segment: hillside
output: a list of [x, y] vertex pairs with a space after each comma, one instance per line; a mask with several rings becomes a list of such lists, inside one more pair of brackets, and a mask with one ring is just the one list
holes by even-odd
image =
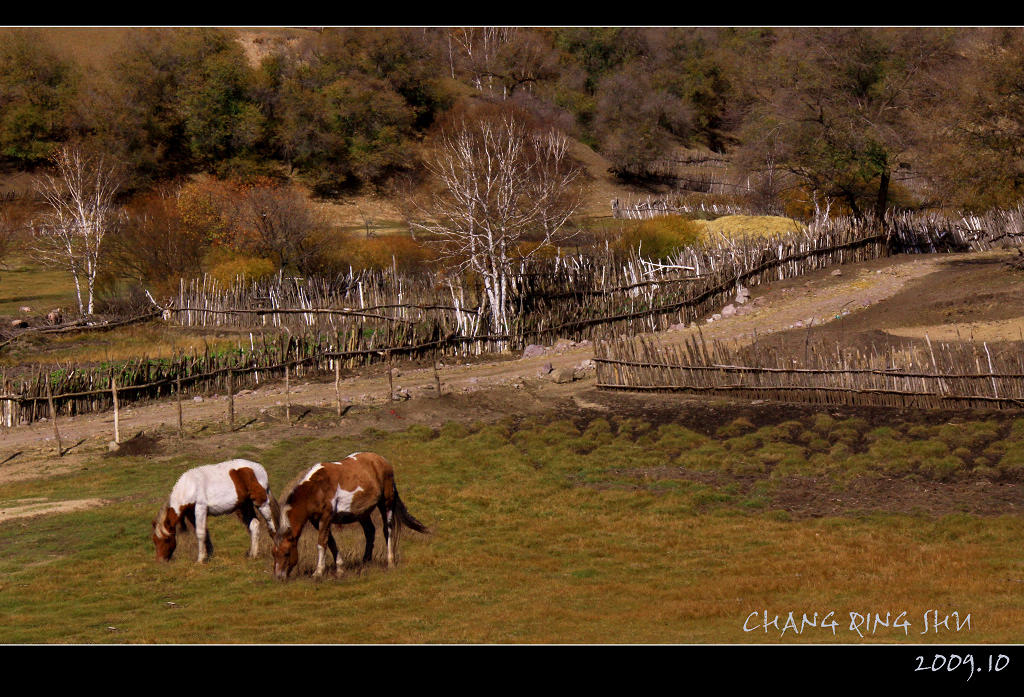
[[[132, 35], [142, 31], [136, 27], [45, 27], [39, 29], [48, 39], [58, 54], [76, 63], [84, 74], [102, 70], [105, 64]], [[612, 199], [626, 200], [649, 195], [650, 191], [621, 183], [609, 173], [609, 161], [584, 143], [573, 141], [572, 155], [585, 168], [588, 178], [587, 197], [581, 211], [584, 216], [609, 216]], [[399, 207], [382, 195], [366, 193], [346, 196], [343, 200], [324, 204], [335, 226], [361, 228], [367, 224], [385, 229], [403, 220]], [[317, 30], [297, 27], [232, 27], [250, 62], [255, 65], [273, 49], [297, 42], [301, 36]], [[0, 193], [25, 192], [31, 187], [31, 178], [22, 172], [0, 173]], [[0, 28], [0, 37], [12, 29]]]

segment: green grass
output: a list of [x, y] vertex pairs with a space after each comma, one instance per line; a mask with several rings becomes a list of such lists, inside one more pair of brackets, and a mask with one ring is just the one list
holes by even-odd
[[[168, 358], [180, 353], [228, 350], [240, 345], [249, 348], [249, 331], [225, 329], [184, 328], [156, 321], [115, 328], [110, 331], [43, 335], [30, 333], [9, 345], [0, 356], [0, 365], [11, 366], [39, 363], [96, 363], [133, 360], [143, 356], [154, 358]], [[72, 278], [68, 271], [47, 269], [27, 259], [17, 258], [9, 261], [5, 270], [0, 270], [0, 316], [25, 317], [40, 317], [56, 307], [65, 308], [65, 319], [73, 319], [79, 312]], [[33, 311], [27, 315], [20, 310], [25, 305]]]
[[58, 307], [64, 308], [67, 314], [76, 314], [78, 307], [72, 276], [65, 270], [43, 268], [26, 259], [14, 259], [8, 261], [6, 269], [0, 271], [0, 315], [23, 316], [20, 308], [24, 306], [32, 307], [33, 315], [44, 315], [51, 310]]
[[[234, 350], [240, 347], [246, 351], [250, 350], [250, 333], [246, 330], [233, 331], [229, 328], [201, 328], [181, 327], [155, 320], [116, 328], [107, 331], [44, 335], [29, 335], [9, 345], [0, 356], [0, 365], [17, 366], [39, 362], [51, 364], [121, 363], [147, 357], [151, 359], [172, 358], [180, 354], [203, 354], [208, 348], [212, 354]], [[261, 342], [260, 333], [254, 333], [255, 341]]]
[[[843, 427], [844, 423], [790, 423], [716, 440], [675, 424], [652, 425], [641, 420], [615, 417], [579, 424], [542, 418], [487, 424], [449, 424], [437, 430], [418, 425], [400, 432], [367, 431], [357, 437], [334, 437], [327, 428], [269, 443], [255, 435], [243, 450], [266, 465], [276, 492], [312, 462], [362, 450], [380, 451], [395, 464], [399, 490], [410, 511], [434, 530], [428, 537], [405, 530], [400, 543], [401, 564], [391, 571], [376, 563], [318, 583], [308, 575], [314, 561], [307, 537], [298, 577], [284, 584], [272, 579], [269, 558], [243, 559], [248, 537], [236, 519], [211, 518], [215, 556], [202, 567], [190, 560], [195, 548], [184, 543], [171, 564], [156, 564], [148, 537], [152, 518], [180, 471], [214, 459], [212, 440], [191, 440], [173, 455], [94, 459], [74, 474], [6, 485], [0, 493], [0, 507], [20, 498], [74, 499], [98, 497], [110, 502], [101, 508], [0, 522], [0, 642], [141, 643], [274, 642], [377, 643], [485, 643], [1020, 642], [1024, 607], [1016, 580], [1024, 577], [1019, 551], [1024, 535], [1017, 517], [872, 513], [810, 519], [797, 519], [772, 505], [776, 468], [843, 481], [828, 453], [791, 463], [802, 433]], [[742, 629], [751, 612], [834, 612], [841, 621], [836, 634], [819, 629], [795, 635]], [[901, 471], [924, 477], [905, 427], [896, 424], [891, 435], [873, 442], [895, 460], [862, 465], [877, 473]], [[848, 629], [848, 612], [908, 612], [910, 636], [890, 630], [862, 638]], [[931, 609], [972, 614], [971, 632], [920, 635], [922, 613]], [[749, 490], [730, 478], [696, 480], [674, 476], [680, 469], [711, 474], [759, 472], [761, 477]], [[337, 538], [353, 561], [363, 542], [350, 525]], [[737, 451], [728, 444], [757, 434], [760, 444]], [[979, 428], [997, 440], [1008, 431]], [[865, 423], [844, 425], [863, 436]], [[920, 448], [949, 447], [929, 439]]]

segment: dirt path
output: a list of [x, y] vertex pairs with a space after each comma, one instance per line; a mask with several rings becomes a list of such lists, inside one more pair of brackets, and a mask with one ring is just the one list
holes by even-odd
[[[940, 262], [953, 257], [901, 256], [841, 267], [837, 275], [832, 269], [751, 289], [751, 300], [740, 314], [700, 325], [703, 337], [744, 340], [810, 323], [823, 324], [893, 296], [907, 284], [937, 270]], [[548, 403], [575, 396], [594, 385], [594, 370], [584, 371], [576, 381], [558, 384], [551, 376], [560, 369], [571, 373], [594, 355], [589, 341], [578, 344], [563, 341], [533, 357], [447, 365], [440, 371], [443, 395], [467, 396], [482, 404], [492, 390], [496, 409], [507, 399]], [[74, 469], [104, 453], [113, 437], [113, 416], [111, 412], [58, 420], [60, 435], [67, 454], [58, 459], [50, 422], [11, 429], [0, 436], [0, 484], [56, 474]], [[406, 413], [431, 412], [435, 419], [457, 419], [475, 410], [464, 400], [436, 400], [434, 370], [398, 363], [394, 387], [408, 398], [390, 404]], [[387, 374], [381, 366], [365, 374], [346, 378], [341, 383], [341, 401], [354, 415], [363, 414], [365, 419], [352, 419], [352, 427], [369, 424], [389, 407]], [[235, 399], [236, 428], [259, 418], [281, 418], [286, 399], [282, 382], [240, 392]], [[173, 400], [122, 409], [120, 427], [123, 441], [141, 432], [174, 431], [178, 415]], [[334, 411], [337, 405], [333, 379], [325, 382], [301, 381], [291, 386], [290, 398], [293, 421], [310, 409]], [[215, 395], [184, 403], [183, 418], [189, 433], [203, 432], [202, 424], [215, 425], [207, 432], [226, 431], [227, 397]], [[673, 342], [697, 331], [695, 327], [661, 333], [660, 338]]]

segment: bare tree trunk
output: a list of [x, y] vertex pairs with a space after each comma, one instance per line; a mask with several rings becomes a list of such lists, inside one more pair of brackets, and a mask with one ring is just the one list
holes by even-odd
[[[87, 151], [76, 145], [66, 145], [57, 149], [52, 159], [57, 175], [45, 174], [34, 179], [34, 189], [48, 207], [47, 213], [32, 222], [35, 252], [44, 260], [69, 269], [74, 278], [80, 313], [92, 315], [95, 308], [95, 281], [99, 270], [104, 234], [120, 221], [121, 214], [114, 201], [124, 179], [120, 166], [101, 153]], [[82, 280], [86, 285], [87, 299], [82, 299]]]
[[884, 219], [891, 176], [890, 170], [886, 169], [881, 175], [874, 213], [876, 220], [880, 222]]

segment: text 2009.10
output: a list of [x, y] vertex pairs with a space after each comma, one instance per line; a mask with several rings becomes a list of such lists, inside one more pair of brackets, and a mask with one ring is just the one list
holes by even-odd
[[969, 653], [962, 654], [950, 653], [949, 655], [935, 654], [930, 664], [925, 663], [926, 658], [922, 656], [916, 656], [917, 666], [914, 672], [923, 671], [938, 672], [943, 671], [951, 673], [955, 671], [963, 670], [968, 672], [966, 680], [970, 680], [976, 672], [999, 672], [1009, 667], [1010, 658], [1003, 654], [979, 656], [977, 663], [974, 655]]

